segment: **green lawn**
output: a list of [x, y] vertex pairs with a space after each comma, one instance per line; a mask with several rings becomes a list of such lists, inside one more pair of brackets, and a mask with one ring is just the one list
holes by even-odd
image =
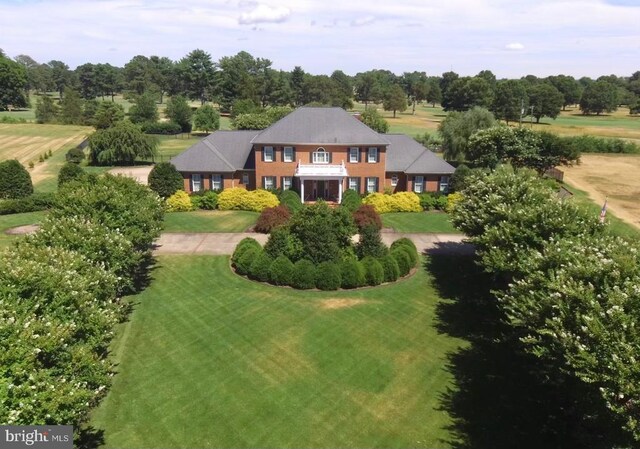
[[255, 224], [259, 214], [255, 212], [245, 211], [207, 211], [199, 210], [190, 212], [174, 212], [165, 214], [164, 231], [169, 232], [201, 233], [206, 232], [243, 232]]
[[111, 350], [119, 369], [111, 391], [93, 415], [90, 425], [104, 432], [106, 447], [128, 448], [165, 447], [448, 447], [455, 438], [449, 429], [453, 421], [440, 405], [446, 391], [453, 391], [452, 375], [447, 369], [447, 354], [467, 346], [463, 340], [439, 333], [435, 327], [435, 311], [441, 301], [431, 284], [430, 277], [422, 270], [410, 278], [393, 285], [347, 292], [303, 292], [258, 284], [232, 274], [226, 257], [200, 256], [159, 257], [159, 267], [153, 271], [154, 282], [143, 293], [132, 298], [136, 305], [130, 321], [122, 326]]
[[40, 223], [46, 212], [40, 211], [39, 212], [35, 212], [7, 215], [0, 215], [0, 250], [8, 246], [13, 241], [20, 236], [4, 234], [6, 230], [13, 227]]
[[431, 212], [409, 213], [389, 213], [381, 215], [384, 227], [392, 228], [396, 231], [409, 233], [416, 232], [447, 233], [461, 233], [453, 227], [448, 214], [440, 212]]

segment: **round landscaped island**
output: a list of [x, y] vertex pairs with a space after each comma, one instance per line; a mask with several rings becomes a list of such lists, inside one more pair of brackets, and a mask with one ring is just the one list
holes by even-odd
[[[288, 286], [298, 289], [316, 289], [325, 290], [350, 289], [393, 282], [408, 275], [418, 262], [418, 252], [413, 242], [406, 238], [397, 239], [388, 249], [380, 237], [381, 222], [380, 217], [371, 206], [361, 205], [354, 213], [343, 207], [331, 208], [323, 201], [312, 205], [306, 205], [270, 229], [270, 236], [264, 247], [253, 238], [245, 238], [237, 246], [231, 258], [231, 263], [237, 274], [258, 281], [280, 286]], [[262, 216], [282, 215], [282, 211], [264, 210]], [[358, 239], [352, 239], [355, 233], [359, 234]]]

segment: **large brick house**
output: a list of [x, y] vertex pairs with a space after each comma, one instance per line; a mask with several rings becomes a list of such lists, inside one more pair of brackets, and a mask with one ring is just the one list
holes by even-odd
[[449, 176], [455, 171], [453, 167], [411, 138], [401, 134], [378, 134], [355, 117], [340, 108], [301, 107], [262, 131], [216, 131], [171, 160], [183, 177], [185, 192], [236, 187], [251, 189], [296, 188], [304, 202], [322, 199], [340, 202], [344, 189], [353, 189], [361, 193], [382, 191], [386, 188], [396, 191], [447, 191]]

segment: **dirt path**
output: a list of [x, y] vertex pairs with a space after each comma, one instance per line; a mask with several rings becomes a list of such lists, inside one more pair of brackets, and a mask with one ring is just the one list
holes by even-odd
[[581, 164], [573, 167], [567, 167], [562, 169], [565, 173], [564, 180], [569, 184], [588, 193], [589, 197], [598, 204], [603, 204], [607, 197], [608, 210], [624, 221], [640, 228], [640, 156], [624, 155], [612, 155], [586, 154], [581, 157]]

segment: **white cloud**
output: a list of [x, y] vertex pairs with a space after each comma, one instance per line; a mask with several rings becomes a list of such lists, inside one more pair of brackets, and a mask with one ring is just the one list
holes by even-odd
[[355, 19], [351, 21], [351, 26], [357, 26], [355, 27], [369, 25], [375, 21], [375, 17], [370, 15], [369, 16], [361, 17]]
[[291, 9], [281, 6], [273, 7], [263, 4], [259, 4], [251, 11], [246, 13], [242, 13], [238, 21], [241, 24], [272, 23], [281, 23], [288, 19], [291, 13]]
[[524, 45], [518, 42], [513, 42], [515, 43], [510, 43], [505, 46], [505, 49], [512, 51], [517, 51], [524, 50]]

